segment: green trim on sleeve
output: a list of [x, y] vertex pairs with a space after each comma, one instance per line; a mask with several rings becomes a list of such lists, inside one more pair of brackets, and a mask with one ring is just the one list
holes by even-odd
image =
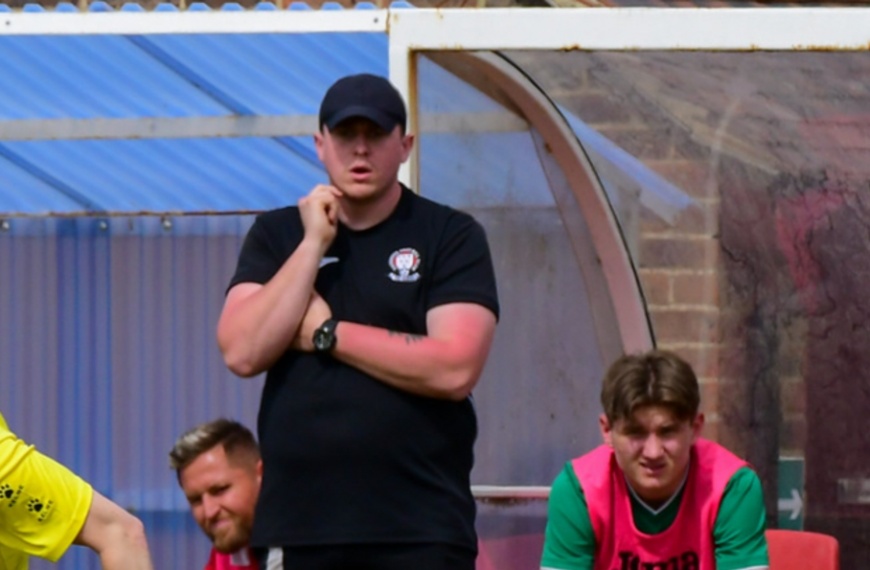
[[584, 494], [577, 479], [572, 466], [568, 463], [554, 481], [551, 488], [548, 505], [548, 518], [546, 526], [541, 568], [551, 570], [592, 570], [594, 565], [595, 539]]
[[725, 489], [720, 505], [713, 533], [717, 570], [738, 570], [758, 566], [768, 566], [767, 544], [764, 536], [766, 516], [761, 483], [756, 473], [750, 467], [743, 467], [732, 476]]

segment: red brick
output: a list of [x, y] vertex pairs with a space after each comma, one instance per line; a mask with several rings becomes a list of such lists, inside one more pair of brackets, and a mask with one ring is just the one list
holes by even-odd
[[604, 124], [627, 124], [633, 121], [630, 107], [614, 99], [610, 92], [581, 92], [568, 97], [560, 97], [559, 102], [569, 108], [581, 110], [583, 121], [599, 131]]
[[711, 164], [707, 161], [679, 160], [666, 160], [664, 161], [647, 161], [646, 165], [687, 194], [695, 198], [719, 198], [719, 186], [715, 176], [710, 170]]
[[646, 209], [641, 210], [640, 225], [642, 232], [646, 234], [653, 233], [677, 233], [709, 236], [718, 233], [719, 223], [719, 202], [699, 202], [689, 206], [677, 214], [673, 221], [663, 219], [651, 211]]
[[721, 423], [717, 417], [708, 415], [705, 411], [705, 422], [701, 433], [704, 438], [714, 441], [719, 441], [719, 429]]
[[[746, 440], [742, 431], [724, 421], [720, 418], [716, 423], [716, 441], [734, 453], [741, 457], [745, 457], [747, 452]], [[707, 429], [705, 425], [705, 433]]]
[[718, 324], [719, 316], [717, 311], [691, 309], [687, 310], [677, 309], [653, 309], [649, 310], [653, 328], [657, 340], [663, 342], [717, 342], [719, 335]]
[[674, 275], [672, 288], [673, 294], [673, 303], [681, 305], [708, 305], [717, 306], [719, 302], [719, 287], [717, 275], [709, 272], [698, 274], [678, 274]]
[[780, 388], [781, 408], [784, 415], [795, 414], [805, 414], [807, 410], [806, 391], [806, 384], [800, 379], [781, 381]]
[[807, 425], [806, 420], [803, 416], [785, 417], [780, 427], [780, 449], [782, 454], [795, 453], [803, 454], [806, 448], [807, 434]]
[[667, 272], [655, 270], [653, 271], [640, 271], [639, 278], [647, 305], [665, 305], [671, 303], [671, 277]]
[[719, 361], [719, 346], [716, 344], [712, 344], [688, 346], [684, 343], [672, 343], [658, 342], [658, 347], [673, 351], [680, 356], [690, 364], [699, 380], [718, 381], [720, 372]]
[[640, 245], [639, 264], [640, 268], [669, 268], [702, 269], [715, 268], [718, 259], [719, 241], [714, 239], [648, 238], [642, 240]]
[[599, 132], [610, 139], [624, 150], [641, 161], [670, 158], [673, 153], [671, 141], [662, 137], [660, 132], [645, 127], [619, 128], [612, 128], [600, 127]]
[[718, 381], [700, 381], [699, 385], [701, 396], [701, 409], [708, 417], [712, 414], [718, 414], [719, 398], [719, 385]]

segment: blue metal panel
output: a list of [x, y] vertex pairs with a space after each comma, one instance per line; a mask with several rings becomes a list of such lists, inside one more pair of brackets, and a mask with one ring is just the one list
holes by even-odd
[[[17, 164], [14, 156], [9, 156], [0, 144], [0, 198], [3, 202], [5, 211], [22, 212], [45, 214], [51, 211], [71, 211], [83, 208], [82, 202], [78, 201], [74, 197], [62, 192], [59, 185], [55, 185], [41, 177], [31, 169], [27, 171]], [[25, 168], [32, 165], [24, 164]]]
[[[167, 464], [167, 453], [178, 434], [197, 423], [225, 414], [254, 427], [262, 379], [241, 381], [224, 367], [214, 339], [216, 322], [241, 241], [252, 221], [252, 216], [172, 217], [129, 218], [13, 219], [0, 235], [0, 319], [7, 333], [0, 336], [0, 372], [4, 395], [1, 408], [13, 430], [86, 478], [96, 489], [137, 513], [146, 525], [157, 569], [202, 568], [208, 550], [207, 541], [191, 521], [186, 503]], [[91, 553], [72, 553], [58, 565], [63, 568], [98, 568]]]
[[[71, 119], [158, 117], [162, 118], [246, 115], [316, 115], [323, 92], [337, 77], [356, 72], [387, 73], [387, 37], [383, 34], [361, 33], [310, 34], [0, 37], [0, 61], [4, 61], [4, 88], [0, 94], [0, 120]], [[292, 202], [324, 177], [309, 136], [270, 138], [192, 138], [168, 140], [49, 140], [3, 143], [0, 151], [0, 191], [0, 214], [181, 212], [243, 211], [269, 208]], [[93, 3], [91, 10], [110, 9]]]
[[[314, 185], [326, 179], [321, 166], [290, 150], [278, 140], [265, 138], [188, 139], [44, 141], [10, 143], [5, 146], [22, 164], [40, 168], [40, 173], [60, 182], [93, 201], [90, 211], [111, 212], [200, 212], [260, 210], [293, 203]], [[46, 191], [44, 195], [52, 212], [81, 213], [87, 209], [68, 200], [62, 200]], [[2, 187], [0, 191], [0, 204], [11, 204], [12, 197], [19, 194], [18, 189]], [[309, 137], [290, 140], [313, 156], [313, 143]], [[0, 180], [6, 174], [0, 162]], [[4, 211], [16, 211], [5, 205]], [[28, 208], [38, 204], [25, 203]]]
[[345, 74], [357, 72], [387, 73], [387, 37], [383, 34], [361, 33], [312, 33], [308, 34], [216, 35], [166, 35], [146, 37], [140, 36], [130, 39], [151, 56], [212, 95], [234, 113], [271, 115], [316, 114], [324, 91], [334, 81]]
[[174, 117], [228, 114], [228, 110], [199, 89], [139, 48], [123, 36], [0, 36], [0, 61], [4, 61], [4, 89], [0, 91], [0, 118], [9, 119], [36, 118], [65, 118]]

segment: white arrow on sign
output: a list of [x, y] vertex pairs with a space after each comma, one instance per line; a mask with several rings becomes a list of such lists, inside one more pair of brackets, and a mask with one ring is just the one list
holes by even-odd
[[803, 505], [802, 498], [796, 489], [792, 488], [791, 491], [791, 497], [785, 498], [778, 498], [778, 504], [777, 502], [778, 511], [791, 511], [789, 518], [791, 520], [796, 520], [801, 513]]

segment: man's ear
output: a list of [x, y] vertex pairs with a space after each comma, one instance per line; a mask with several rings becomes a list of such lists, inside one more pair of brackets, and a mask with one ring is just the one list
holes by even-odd
[[705, 420], [704, 413], [698, 413], [692, 421], [691, 425], [693, 434], [693, 441], [700, 437], [703, 427]]
[[322, 162], [323, 160], [323, 134], [320, 130], [313, 135], [315, 148], [318, 158]]
[[606, 415], [602, 413], [599, 417], [599, 425], [601, 432], [603, 441], [606, 446], [612, 447], [612, 427]]
[[256, 472], [257, 484], [261, 484], [263, 472], [263, 464], [262, 460], [258, 460], [256, 466]]
[[415, 140], [415, 136], [411, 134], [407, 134], [402, 136], [402, 163], [406, 162], [410, 156], [413, 146]]

